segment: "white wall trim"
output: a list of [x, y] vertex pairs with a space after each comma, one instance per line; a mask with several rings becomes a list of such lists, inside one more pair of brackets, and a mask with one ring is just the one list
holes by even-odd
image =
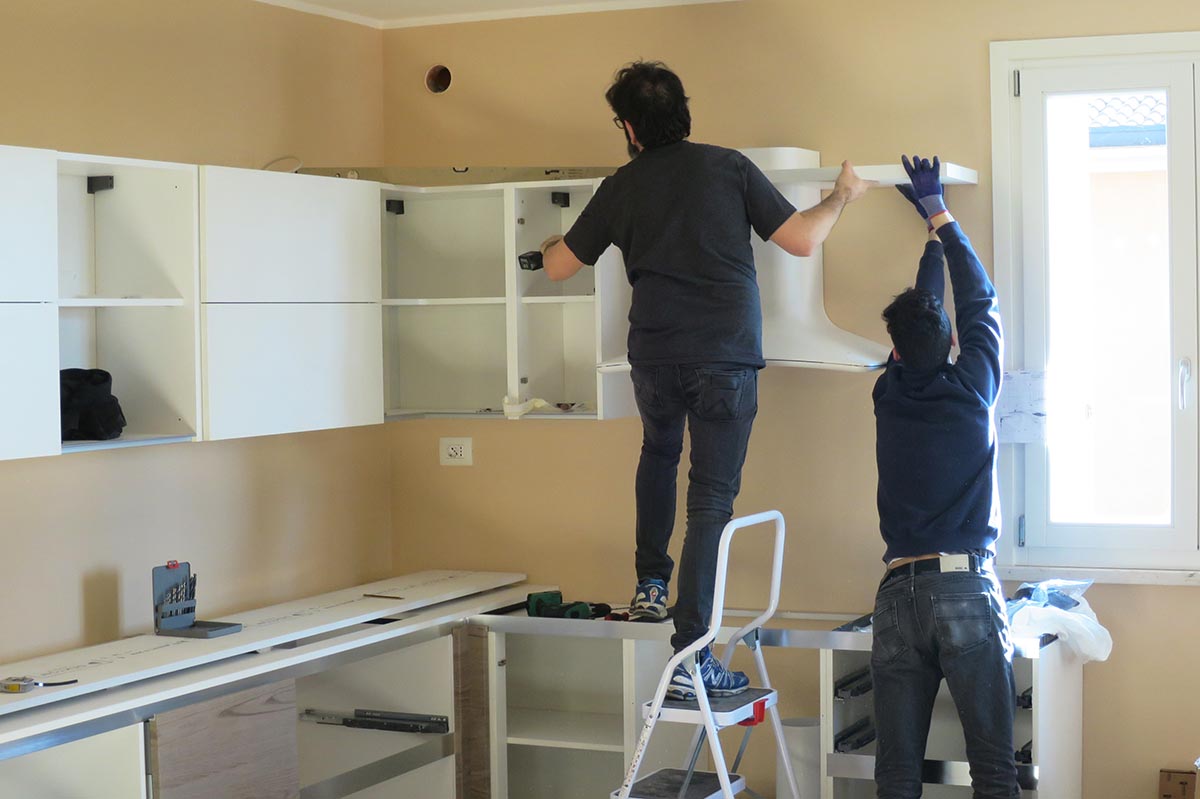
[[1123, 584], [1200, 586], [1200, 571], [1193, 570], [1140, 569], [1090, 568], [1062, 568], [1046, 566], [998, 566], [997, 572], [1000, 579], [1008, 581], [1035, 582], [1048, 579], [1085, 579], [1104, 584]]
[[674, 6], [734, 2], [741, 0], [618, 0], [614, 2], [572, 2], [560, 3], [550, 6], [535, 6], [488, 12], [474, 12], [452, 13], [406, 18], [383, 19], [338, 10], [304, 0], [255, 0], [259, 2], [304, 13], [328, 17], [376, 29], [396, 29], [558, 15], [620, 11]]
[[990, 49], [993, 68], [1000, 62], [1027, 61], [1041, 59], [1070, 59], [1094, 56], [1108, 56], [1189, 53], [1200, 50], [1200, 31], [1083, 37], [1073, 37], [1033, 40], [991, 42]]
[[375, 29], [380, 29], [384, 26], [381, 21], [376, 19], [333, 9], [300, 0], [254, 0], [257, 2], [290, 10], [339, 20]]
[[521, 18], [643, 9], [672, 6], [736, 2], [741, 0], [621, 0], [617, 2], [567, 2], [548, 7], [541, 6], [515, 9], [504, 11], [449, 14], [382, 21], [382, 29], [395, 29]]

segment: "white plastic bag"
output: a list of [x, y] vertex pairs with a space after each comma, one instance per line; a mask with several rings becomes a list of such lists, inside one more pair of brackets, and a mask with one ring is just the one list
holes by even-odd
[[1023, 584], [1016, 595], [1025, 597], [1009, 602], [1010, 627], [1013, 637], [1035, 638], [1047, 633], [1056, 635], [1060, 641], [1087, 661], [1105, 661], [1111, 653], [1113, 643], [1111, 635], [1105, 627], [1099, 623], [1096, 615], [1082, 595], [1092, 582], [1050, 580], [1035, 584]]

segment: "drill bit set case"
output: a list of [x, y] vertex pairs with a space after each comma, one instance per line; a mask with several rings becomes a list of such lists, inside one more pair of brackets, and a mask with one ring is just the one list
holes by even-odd
[[175, 637], [212, 638], [240, 631], [243, 627], [238, 623], [229, 623], [195, 620], [196, 600], [196, 578], [191, 572], [189, 562], [169, 561], [166, 565], [154, 567], [152, 571], [152, 591], [156, 634]]

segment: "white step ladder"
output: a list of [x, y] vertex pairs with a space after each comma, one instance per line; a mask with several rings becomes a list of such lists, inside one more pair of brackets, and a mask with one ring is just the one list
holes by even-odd
[[[758, 795], [746, 788], [745, 779], [736, 773], [746, 749], [751, 731], [769, 715], [776, 739], [778, 754], [787, 777], [791, 799], [801, 799], [785, 743], [777, 706], [778, 694], [771, 686], [758, 638], [759, 630], [777, 610], [782, 575], [785, 529], [782, 514], [775, 510], [731, 520], [725, 527], [719, 543], [711, 622], [706, 635], [672, 657], [664, 670], [653, 699], [643, 705], [644, 724], [622, 786], [610, 795], [612, 799], [729, 799], [741, 792]], [[742, 528], [774, 522], [775, 538], [769, 604], [764, 612], [734, 633], [725, 647], [721, 662], [728, 667], [737, 644], [742, 642], [752, 651], [761, 684], [735, 696], [709, 698], [703, 689], [699, 671], [699, 653], [714, 641], [721, 626], [730, 546], [734, 534]], [[637, 776], [655, 726], [660, 721], [697, 725], [689, 757], [683, 769], [661, 769], [639, 780]], [[676, 666], [682, 663], [691, 674], [694, 685], [698, 687], [696, 700], [686, 702], [666, 699], [666, 692]], [[727, 767], [718, 734], [719, 729], [741, 723], [746, 729], [731, 772]], [[710, 745], [716, 772], [700, 772], [695, 770], [705, 739]]]

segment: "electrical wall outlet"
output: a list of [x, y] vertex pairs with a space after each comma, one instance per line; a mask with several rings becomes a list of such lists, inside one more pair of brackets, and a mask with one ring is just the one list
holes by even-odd
[[473, 466], [472, 437], [447, 437], [440, 439], [440, 464], [446, 466]]

